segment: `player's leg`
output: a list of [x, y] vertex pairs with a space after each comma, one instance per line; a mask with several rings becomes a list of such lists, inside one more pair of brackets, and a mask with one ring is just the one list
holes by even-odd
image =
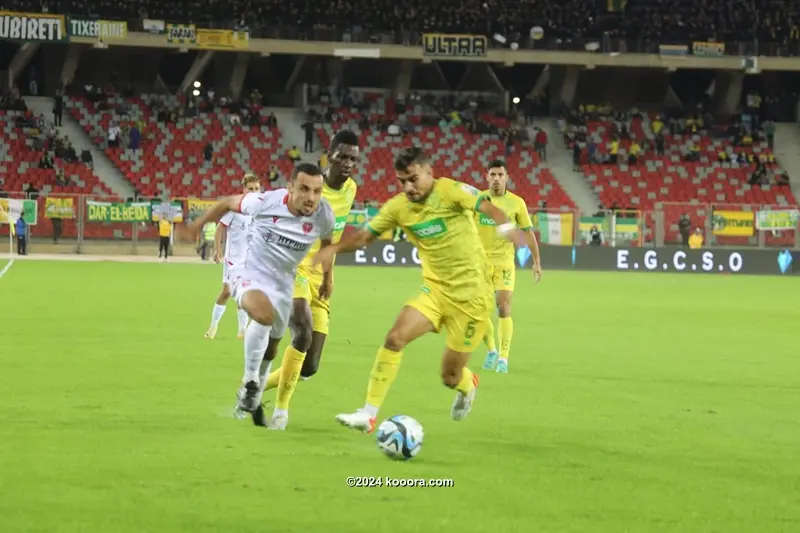
[[270, 341], [269, 338], [275, 316], [273, 305], [263, 288], [245, 281], [239, 285], [247, 285], [242, 287], [239, 302], [240, 307], [246, 311], [251, 320], [246, 332], [244, 342], [245, 366], [243, 380], [245, 393], [240, 401], [240, 408], [250, 413], [258, 407], [258, 398], [261, 393], [260, 367]]
[[[250, 413], [254, 425], [265, 427], [267, 426], [267, 421], [262, 404], [263, 388], [266, 382], [278, 349], [281, 339], [270, 336], [269, 343], [259, 367], [259, 382], [260, 390], [259, 395], [256, 401], [258, 403], [256, 410]], [[242, 386], [237, 395], [237, 404], [234, 409], [234, 416], [237, 418], [244, 418], [248, 412], [242, 410], [239, 403], [246, 393], [246, 388]]]
[[[499, 356], [495, 342], [495, 334], [493, 324], [490, 320], [487, 326], [487, 330], [484, 336], [484, 342], [487, 347], [487, 354], [482, 368], [488, 370], [495, 370]], [[487, 280], [490, 287], [494, 287], [496, 284], [495, 277], [501, 275], [500, 271], [490, 264], [487, 264], [486, 268], [487, 274]]]
[[226, 309], [226, 304], [230, 296], [230, 289], [227, 282], [223, 282], [222, 289], [219, 294], [213, 307], [211, 322], [207, 331], [203, 337], [209, 339], [214, 339], [217, 332], [218, 325]]
[[312, 331], [312, 324], [311, 311], [306, 299], [294, 298], [290, 324], [290, 328], [292, 332], [292, 342], [285, 350], [278, 376], [276, 403], [269, 426], [270, 429], [285, 430], [289, 417], [289, 406], [298, 382], [304, 359], [311, 343]]
[[[304, 326], [305, 319], [310, 313], [307, 309], [312, 298], [312, 288], [307, 276], [297, 275], [294, 281], [292, 309], [292, 316], [290, 320], [292, 327], [293, 342], [297, 340], [301, 347], [308, 339], [295, 339], [295, 335], [307, 335], [309, 339], [311, 335], [310, 326], [306, 329], [305, 327], [295, 328], [295, 326]], [[270, 374], [267, 383], [266, 390], [274, 389], [278, 387], [281, 371], [280, 367]], [[296, 312], [299, 316], [295, 317]]]
[[512, 265], [503, 270], [503, 288], [496, 291], [496, 304], [498, 312], [498, 330], [499, 358], [496, 370], [500, 373], [508, 373], [508, 361], [513, 333], [513, 321], [511, 317], [511, 307], [515, 277], [515, 269]]
[[477, 389], [478, 377], [466, 366], [477, 339], [482, 338], [490, 320], [491, 304], [489, 299], [483, 298], [468, 305], [450, 305], [443, 320], [447, 332], [446, 349], [442, 360], [441, 375], [444, 385], [456, 390], [457, 394], [451, 408], [451, 417], [455, 420], [462, 420], [470, 413]]
[[311, 303], [311, 313], [313, 328], [311, 343], [301, 370], [301, 379], [308, 379], [318, 372], [322, 352], [329, 332], [330, 314], [330, 303], [327, 301], [321, 301], [317, 298], [314, 298]]
[[377, 414], [399, 369], [403, 350], [407, 344], [427, 333], [437, 331], [441, 318], [438, 308], [431, 297], [424, 293], [406, 304], [386, 337], [383, 345], [378, 351], [370, 376], [365, 406], [353, 413], [337, 415], [336, 420], [340, 423], [354, 429], [370, 432], [374, 430]]

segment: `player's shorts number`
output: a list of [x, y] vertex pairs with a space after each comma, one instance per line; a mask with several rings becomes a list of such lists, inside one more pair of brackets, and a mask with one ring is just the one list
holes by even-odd
[[507, 284], [511, 283], [512, 277], [512, 271], [509, 269], [504, 269], [506, 270], [502, 270], [502, 275], [503, 281]]
[[475, 334], [476, 330], [476, 323], [474, 320], [470, 320], [467, 324], [465, 330], [465, 338], [468, 339], [472, 339]]

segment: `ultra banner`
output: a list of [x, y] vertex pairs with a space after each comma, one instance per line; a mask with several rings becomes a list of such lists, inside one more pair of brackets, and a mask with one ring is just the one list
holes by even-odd
[[45, 218], [52, 219], [71, 219], [75, 218], [74, 203], [74, 198], [70, 197], [47, 197], [45, 200]]
[[198, 28], [196, 31], [196, 44], [198, 48], [216, 50], [245, 50], [249, 49], [249, 31], [215, 30]]
[[486, 57], [488, 49], [488, 41], [487, 37], [479, 35], [447, 34], [427, 33], [423, 35], [423, 55], [428, 56], [451, 57]]
[[13, 221], [19, 219], [21, 213], [24, 221], [29, 225], [36, 225], [38, 217], [38, 205], [35, 200], [23, 199], [8, 199], [2, 198], [0, 201], [0, 211], [2, 211], [0, 218], [5, 219], [4, 222]]
[[128, 35], [128, 27], [127, 22], [123, 21], [97, 20], [89, 20], [70, 18], [69, 23], [69, 33], [70, 37], [91, 38], [105, 41], [122, 40], [126, 39]]
[[62, 15], [43, 13], [21, 13], [6, 11], [0, 11], [0, 39], [30, 42], [62, 42], [68, 40], [66, 17]]
[[712, 214], [712, 224], [713, 234], [719, 236], [730, 236], [749, 237], [754, 235], [754, 229], [755, 217], [753, 212], [745, 211], [719, 211], [715, 210]]
[[151, 219], [151, 205], [149, 202], [111, 203], [106, 202], [86, 201], [87, 209], [86, 216], [88, 221], [93, 222], [149, 222]]
[[170, 44], [181, 45], [196, 44], [197, 38], [197, 30], [194, 24], [167, 24], [166, 31], [167, 42]]
[[797, 230], [800, 211], [795, 210], [767, 210], [759, 211], [756, 216], [756, 228], [761, 231]]
[[[800, 273], [800, 253], [787, 250], [726, 249], [712, 250], [691, 250], [676, 248], [617, 248], [601, 246], [552, 246], [541, 244], [542, 269], [563, 270], [609, 271], [651, 273], [659, 272], [685, 274], [725, 274], [788, 275]], [[337, 254], [337, 266], [419, 266], [421, 262], [418, 251], [413, 245], [407, 242], [376, 241], [368, 246], [351, 254]]]

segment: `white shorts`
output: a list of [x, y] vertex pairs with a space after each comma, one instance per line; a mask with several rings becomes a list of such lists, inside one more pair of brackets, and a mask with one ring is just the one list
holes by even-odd
[[232, 295], [237, 304], [241, 307], [241, 300], [244, 294], [251, 291], [261, 291], [269, 300], [274, 310], [274, 318], [270, 334], [270, 338], [278, 339], [282, 337], [288, 327], [291, 315], [293, 300], [293, 284], [281, 284], [265, 274], [258, 272], [249, 271], [239, 267], [231, 271], [229, 281]]
[[225, 285], [231, 286], [230, 273], [233, 268], [233, 263], [223, 259], [223, 268], [222, 283]]

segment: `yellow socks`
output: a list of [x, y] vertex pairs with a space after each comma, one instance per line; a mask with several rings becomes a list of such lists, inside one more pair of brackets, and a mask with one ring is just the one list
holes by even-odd
[[491, 352], [496, 352], [497, 350], [495, 342], [494, 331], [494, 326], [492, 320], [489, 320], [488, 323], [487, 331], [483, 339], [488, 351]]
[[371, 372], [367, 394], [366, 405], [378, 410], [384, 401], [389, 389], [397, 374], [402, 357], [402, 352], [395, 352], [382, 347], [378, 351], [374, 365]]
[[266, 386], [264, 390], [268, 390], [277, 388], [278, 386], [281, 373], [281, 367], [271, 372], [268, 377]]
[[299, 378], [305, 356], [305, 353], [300, 352], [290, 345], [285, 349], [281, 367], [279, 370], [279, 378], [276, 405], [277, 409], [287, 410]]
[[466, 366], [462, 370], [462, 375], [461, 379], [454, 389], [466, 395], [473, 389], [477, 386], [478, 379]]
[[498, 327], [499, 353], [500, 359], [503, 359], [507, 360], [509, 356], [511, 341], [513, 333], [513, 322], [511, 317], [502, 317], [498, 319]]

